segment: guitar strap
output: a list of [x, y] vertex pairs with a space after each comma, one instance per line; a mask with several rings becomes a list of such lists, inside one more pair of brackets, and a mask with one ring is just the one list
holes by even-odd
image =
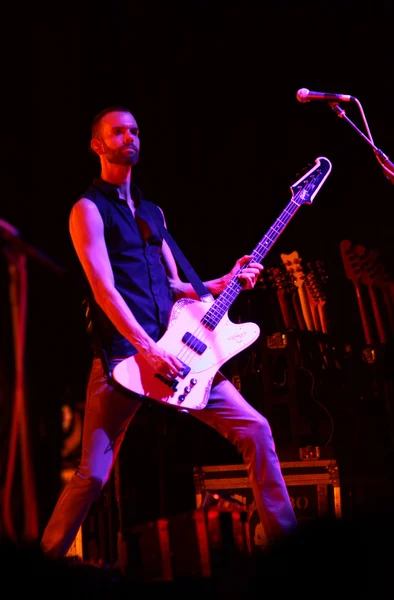
[[167, 229], [164, 226], [162, 222], [158, 220], [157, 223], [162, 234], [172, 251], [176, 260], [196, 292], [201, 301], [208, 297], [211, 298], [211, 295], [202, 281], [171, 235]]

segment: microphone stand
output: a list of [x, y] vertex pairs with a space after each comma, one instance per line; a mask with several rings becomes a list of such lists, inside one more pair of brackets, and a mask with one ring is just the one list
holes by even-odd
[[[27, 315], [27, 293], [28, 289], [27, 258], [31, 257], [58, 274], [64, 273], [65, 269], [54, 262], [40, 251], [19, 238], [19, 232], [15, 227], [0, 219], [0, 240], [4, 239], [4, 247], [0, 246], [8, 260], [8, 270], [10, 281], [9, 291], [12, 320], [15, 368], [14, 373], [14, 395], [10, 423], [9, 450], [5, 475], [4, 493], [2, 510], [6, 534], [16, 545], [36, 542], [39, 534], [38, 512], [34, 474], [34, 470], [31, 459], [25, 379], [25, 346]], [[24, 526], [22, 536], [14, 526], [13, 503], [14, 480], [18, 455], [21, 461], [21, 480], [25, 513], [24, 518]]]
[[337, 115], [347, 121], [351, 126], [372, 148], [378, 161], [382, 167], [386, 178], [394, 184], [394, 163], [389, 160], [389, 159], [374, 143], [361, 104], [355, 97], [354, 100], [357, 104], [361, 113], [365, 125], [368, 133], [368, 137], [348, 118], [344, 110], [340, 107], [338, 102], [330, 102], [329, 105]]

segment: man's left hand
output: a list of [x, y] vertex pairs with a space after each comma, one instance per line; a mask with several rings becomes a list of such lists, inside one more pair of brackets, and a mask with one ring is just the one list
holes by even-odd
[[243, 285], [243, 289], [248, 290], [253, 289], [255, 286], [259, 276], [264, 267], [261, 263], [255, 262], [253, 260], [253, 255], [245, 255], [237, 260], [233, 268], [229, 274], [232, 279], [235, 275], [242, 281]]

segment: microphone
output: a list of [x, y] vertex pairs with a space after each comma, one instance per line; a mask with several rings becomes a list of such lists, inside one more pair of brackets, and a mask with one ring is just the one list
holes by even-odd
[[349, 101], [353, 101], [357, 100], [353, 96], [340, 94], [327, 93], [311, 91], [305, 88], [300, 88], [297, 92], [296, 96], [298, 101], [303, 103], [308, 102], [312, 100], [321, 100], [331, 102]]

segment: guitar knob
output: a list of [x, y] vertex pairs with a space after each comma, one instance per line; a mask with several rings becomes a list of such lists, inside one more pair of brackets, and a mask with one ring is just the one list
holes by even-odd
[[193, 378], [192, 378], [190, 382], [191, 385], [193, 386], [197, 384], [197, 379]]
[[190, 393], [191, 389], [191, 388], [190, 386], [186, 386], [184, 389], [184, 391], [186, 394]]
[[187, 397], [183, 394], [181, 394], [178, 398], [178, 403], [182, 403], [186, 398]]

